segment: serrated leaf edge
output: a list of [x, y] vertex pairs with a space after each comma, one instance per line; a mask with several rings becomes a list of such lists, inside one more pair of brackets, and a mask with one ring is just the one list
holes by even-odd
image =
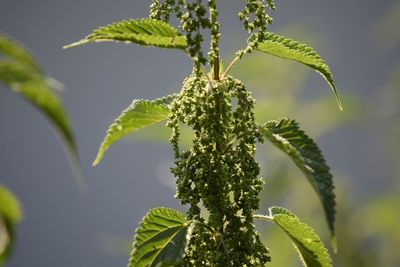
[[[89, 43], [106, 42], [120, 42], [130, 44], [134, 44], [148, 46], [152, 46], [164, 48], [172, 48], [185, 49], [187, 46], [186, 37], [180, 34], [177, 29], [165, 22], [153, 19], [144, 18], [140, 19], [134, 19], [124, 20], [106, 25], [98, 28], [94, 30], [88, 35], [84, 38], [76, 42], [63, 46], [63, 49], [67, 49]], [[120, 38], [116, 38], [118, 34], [108, 34], [108, 36], [115, 35], [114, 38], [106, 38], [96, 37], [96, 34], [102, 35], [98, 32], [105, 29], [120, 26], [125, 23], [131, 23], [133, 22], [138, 23], [135, 26], [142, 28], [146, 33], [132, 33], [131, 39], [136, 39], [136, 41], [129, 40], [128, 38], [122, 38], [123, 34], [120, 34]], [[162, 44], [158, 45], [154, 44], [149, 44], [145, 39], [147, 38], [171, 38], [170, 44]], [[141, 24], [144, 24], [156, 31], [155, 32], [161, 33], [159, 28], [155, 28], [153, 24], [158, 24], [158, 27], [160, 27], [165, 31], [169, 33], [169, 35], [165, 35], [153, 33], [148, 32]], [[175, 41], [177, 38], [181, 39], [182, 44], [176, 44]]]
[[[109, 143], [110, 142], [106, 140], [111, 136], [111, 134], [116, 126], [118, 129], [118, 122], [123, 119], [126, 114], [132, 111], [138, 103], [145, 103], [157, 105], [159, 107], [165, 108], [165, 110], [170, 110], [169, 104], [174, 100], [177, 94], [174, 94], [152, 100], [138, 99], [134, 99], [128, 107], [124, 109], [120, 115], [116, 118], [110, 126], [109, 126], [97, 152], [96, 157], [92, 164], [94, 166], [98, 165], [102, 159], [105, 153], [113, 143], [117, 142], [120, 138]], [[135, 128], [134, 130], [130, 131], [123, 136], [125, 136], [143, 128], [162, 121], [168, 119], [168, 114], [166, 116], [158, 120], [154, 120], [153, 122], [143, 126]]]
[[[276, 220], [276, 216], [285, 216], [289, 217], [302, 227], [306, 232], [317, 239], [312, 241], [319, 243], [323, 252], [321, 256], [325, 258], [330, 267], [332, 264], [332, 260], [327, 249], [319, 237], [311, 227], [307, 224], [301, 221], [297, 216], [287, 209], [280, 207], [274, 206], [269, 209], [269, 216], [272, 220], [275, 223], [284, 231], [292, 242], [294, 246], [297, 251], [302, 263], [306, 267], [315, 267], [313, 266], [308, 266], [300, 249], [297, 243], [303, 244], [295, 238], [283, 227]], [[273, 210], [276, 210], [280, 213], [274, 213]]]
[[327, 82], [331, 88], [334, 94], [336, 99], [337, 105], [341, 111], [343, 111], [343, 107], [340, 95], [333, 80], [333, 76], [329, 67], [323, 58], [311, 47], [305, 44], [303, 44], [292, 39], [282, 36], [276, 34], [271, 32], [265, 33], [265, 38], [264, 42], [270, 42], [282, 45], [289, 50], [295, 51], [299, 54], [309, 57], [318, 62], [317, 64], [308, 64], [297, 59], [293, 58], [289, 58], [273, 54], [266, 51], [261, 50], [259, 47], [263, 45], [262, 41], [256, 49], [256, 50], [276, 56], [287, 59], [296, 61], [310, 67], [319, 73]]
[[[333, 193], [334, 187], [332, 179], [333, 177], [323, 155], [322, 154], [318, 146], [304, 131], [300, 129], [299, 124], [294, 120], [286, 118], [276, 120], [272, 120], [265, 123], [259, 128], [262, 134], [267, 137], [272, 144], [276, 146], [285, 153], [290, 156], [291, 159], [295, 164], [304, 174], [316, 192], [322, 204], [329, 229], [331, 232], [331, 241], [334, 248], [336, 247], [335, 242], [334, 226], [336, 210], [335, 194]], [[299, 134], [303, 136], [306, 142], [304, 142], [310, 144], [315, 148], [314, 159], [315, 155], [322, 161], [321, 164], [324, 168], [326, 173], [331, 179], [326, 182], [330, 182], [331, 192], [332, 194], [325, 200], [331, 204], [326, 204], [322, 190], [313, 175], [317, 171], [310, 167], [302, 154], [296, 146], [292, 145], [289, 141], [278, 134], [276, 134], [270, 130], [271, 124], [275, 125], [272, 127], [278, 128], [282, 125], [288, 125]], [[289, 146], [291, 151], [289, 152], [283, 147], [284, 145]], [[280, 142], [280, 144], [276, 144], [271, 137]], [[316, 163], [315, 159], [313, 163]]]
[[[177, 223], [179, 223], [183, 226], [180, 226], [181, 229], [177, 231], [173, 234], [172, 238], [170, 238], [167, 244], [183, 229], [187, 227], [188, 235], [191, 235], [190, 234], [190, 226], [193, 224], [189, 221], [187, 221], [186, 218], [183, 213], [182, 213], [171, 208], [163, 207], [160, 207], [156, 208], [149, 209], [145, 216], [141, 219], [139, 223], [139, 227], [135, 229], [135, 236], [133, 244], [133, 249], [130, 255], [130, 257], [128, 267], [135, 267], [131, 265], [132, 263], [132, 259], [133, 255], [137, 249], [138, 249], [144, 244], [141, 244], [139, 248], [137, 242], [137, 237], [139, 233], [140, 229], [141, 226], [151, 219], [150, 215], [154, 216], [158, 215], [154, 212], [160, 213], [161, 211], [165, 211], [169, 213], [171, 213], [175, 215], [179, 215], [176, 217], [182, 217], [185, 221], [186, 222], [177, 221]], [[155, 254], [158, 255], [154, 258], [157, 258], [161, 250], [160, 250]], [[188, 236], [186, 237], [189, 238]]]

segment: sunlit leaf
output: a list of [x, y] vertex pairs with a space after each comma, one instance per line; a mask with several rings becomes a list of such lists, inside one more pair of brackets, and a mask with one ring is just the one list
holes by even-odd
[[93, 165], [98, 165], [107, 149], [115, 142], [125, 136], [134, 132], [139, 129], [164, 120], [168, 118], [170, 111], [168, 106], [176, 95], [171, 95], [169, 96], [153, 100], [149, 100], [135, 99], [110, 126], [101, 144], [95, 160], [94, 159]]
[[292, 213], [286, 209], [277, 207], [271, 207], [268, 219], [273, 221], [286, 233], [293, 243], [298, 252], [304, 266], [307, 267], [332, 267], [332, 261], [326, 248], [318, 236], [311, 227], [301, 221]]
[[111, 24], [94, 30], [90, 35], [79, 41], [66, 46], [63, 48], [69, 48], [93, 42], [107, 42], [111, 41], [120, 42], [132, 43], [145, 46], [154, 46], [164, 48], [170, 48], [185, 49], [187, 46], [186, 37], [179, 34], [179, 32], [172, 26], [165, 22], [152, 19], [139, 19], [141, 20], [130, 19]]
[[264, 41], [258, 45], [257, 50], [276, 56], [286, 59], [294, 60], [310, 67], [322, 75], [326, 79], [335, 95], [338, 106], [342, 111], [342, 106], [338, 91], [335, 85], [332, 74], [329, 67], [326, 63], [314, 49], [304, 44], [299, 43], [296, 41], [269, 32], [267, 33]]
[[334, 226], [336, 210], [335, 196], [334, 191], [333, 178], [322, 154], [315, 142], [310, 138], [300, 129], [298, 124], [293, 120], [282, 118], [284, 119], [270, 121], [261, 126], [260, 129], [261, 133], [278, 148], [287, 154], [306, 176], [314, 189], [317, 193], [323, 205], [328, 225], [333, 237], [334, 235]]
[[168, 208], [157, 208], [149, 211], [149, 212], [140, 223], [139, 228], [137, 229], [130, 260], [128, 266], [129, 267], [145, 267], [168, 266], [172, 266], [176, 263], [180, 262], [183, 258], [187, 243], [190, 224], [182, 213]]

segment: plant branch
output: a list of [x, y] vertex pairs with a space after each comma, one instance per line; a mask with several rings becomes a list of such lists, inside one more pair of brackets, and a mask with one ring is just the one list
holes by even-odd
[[240, 56], [236, 56], [228, 66], [222, 75], [221, 79], [224, 79], [229, 72], [238, 60], [242, 59], [241, 58]]
[[273, 217], [266, 215], [256, 214], [252, 216], [254, 217], [252, 218], [257, 219], [265, 219], [269, 221], [273, 221]]

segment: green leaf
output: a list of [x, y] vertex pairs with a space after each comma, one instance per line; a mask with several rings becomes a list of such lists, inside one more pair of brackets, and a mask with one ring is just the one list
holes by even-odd
[[304, 266], [307, 267], [328, 267], [332, 266], [332, 261], [326, 248], [314, 230], [306, 224], [301, 222], [294, 214], [284, 208], [272, 207], [270, 210], [270, 214], [269, 219], [272, 219], [290, 238], [296, 248]]
[[0, 34], [0, 56], [2, 56], [12, 58], [24, 65], [24, 66], [32, 68], [35, 72], [42, 72], [40, 67], [38, 63], [30, 53], [20, 44], [15, 41], [14, 41], [9, 37], [4, 36]]
[[167, 23], [162, 21], [151, 19], [142, 19], [138, 20], [132, 19], [130, 20], [126, 20], [111, 24], [94, 30], [90, 35], [79, 41], [63, 47], [65, 48], [69, 48], [92, 42], [106, 42], [111, 41], [131, 43], [146, 46], [154, 46], [164, 48], [170, 48], [185, 49], [187, 45], [186, 37], [179, 34], [178, 30]]
[[315, 142], [310, 138], [300, 129], [298, 124], [293, 120], [285, 118], [278, 120], [270, 121], [261, 126], [260, 129], [261, 133], [270, 141], [281, 150], [287, 154], [301, 170], [305, 175], [318, 195], [322, 203], [329, 228], [333, 238], [334, 236], [334, 226], [336, 210], [335, 196], [334, 191], [333, 178], [322, 154]]
[[164, 120], [168, 118], [170, 111], [169, 105], [175, 97], [177, 95], [173, 94], [159, 99], [151, 100], [135, 99], [128, 108], [124, 110], [120, 116], [110, 125], [98, 151], [96, 158], [93, 163], [94, 166], [100, 162], [104, 154], [111, 144], [117, 141], [123, 137], [136, 131], [141, 128], [145, 127]]
[[50, 89], [47, 78], [40, 75], [27, 68], [22, 64], [14, 60], [4, 60], [0, 62], [0, 81], [4, 83], [9, 88], [16, 93], [22, 96], [42, 112], [51, 121], [65, 141], [70, 149], [75, 153], [76, 153], [75, 141], [70, 127], [67, 115], [62, 105], [60, 98]]
[[13, 91], [23, 97], [43, 113], [50, 121], [56, 129], [64, 142], [74, 171], [78, 180], [79, 185], [83, 186], [75, 142], [69, 123], [67, 115], [62, 105], [60, 98], [51, 88], [58, 85], [55, 80], [46, 76], [34, 58], [25, 49], [22, 45], [0, 34], [0, 82]]
[[12, 239], [9, 232], [8, 228], [3, 218], [0, 215], [0, 266], [4, 266], [3, 265], [6, 259], [9, 255], [9, 251], [12, 244]]
[[157, 208], [149, 211], [149, 213], [141, 220], [139, 227], [136, 231], [136, 235], [133, 245], [133, 250], [129, 262], [128, 267], [142, 267], [171, 266], [181, 261], [184, 255], [189, 234], [190, 223], [186, 219], [184, 214], [169, 208]]
[[326, 80], [329, 84], [332, 90], [335, 95], [338, 107], [343, 110], [339, 94], [334, 82], [332, 73], [329, 67], [316, 51], [312, 48], [304, 44], [299, 43], [293, 40], [268, 32], [264, 41], [258, 45], [257, 50], [276, 56], [286, 59], [293, 60], [301, 63], [310, 67], [322, 75]]
[[14, 230], [15, 226], [21, 219], [22, 215], [21, 208], [19, 202], [15, 196], [8, 190], [0, 184], [0, 265], [1, 267], [5, 260], [9, 255], [11, 251], [14, 239]]
[[18, 223], [21, 219], [22, 218], [22, 214], [20, 204], [17, 198], [8, 190], [3, 186], [0, 183], [0, 215], [7, 220], [13, 223]]

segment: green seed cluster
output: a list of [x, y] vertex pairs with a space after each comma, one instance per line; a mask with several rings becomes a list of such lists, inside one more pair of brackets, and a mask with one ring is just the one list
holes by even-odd
[[[190, 206], [188, 214], [189, 218], [205, 224], [210, 231], [204, 230], [201, 226], [194, 229], [185, 261], [188, 266], [262, 266], [269, 261], [268, 252], [261, 243], [259, 236], [254, 227], [252, 215], [259, 207], [259, 195], [264, 181], [258, 177], [260, 169], [254, 158], [256, 149], [256, 141], [262, 140], [254, 119], [254, 100], [241, 82], [229, 77], [220, 81], [215, 80], [209, 81], [202, 78], [192, 77], [185, 81], [182, 91], [172, 104], [172, 110], [168, 125], [174, 131], [171, 140], [176, 154], [176, 167], [171, 170], [177, 178], [177, 196], [182, 203]], [[181, 151], [179, 147], [179, 127], [182, 124], [189, 126], [194, 130], [193, 147]], [[207, 216], [201, 213], [201, 206], [207, 210]]]
[[166, 0], [161, 3], [157, 0], [153, 0], [152, 4], [150, 6], [150, 18], [160, 20], [167, 22], [171, 19], [170, 18], [171, 14], [172, 14], [178, 10], [175, 8], [179, 8], [176, 4], [176, 0]]
[[241, 58], [245, 53], [250, 53], [253, 49], [257, 47], [259, 43], [265, 39], [265, 33], [267, 29], [267, 26], [273, 22], [272, 18], [266, 13], [267, 7], [271, 10], [275, 10], [275, 3], [271, 0], [246, 0], [246, 4], [243, 10], [239, 12], [239, 18], [243, 23], [243, 27], [251, 34], [248, 40], [248, 44], [247, 48], [238, 52], [238, 54]]
[[[220, 30], [220, 25], [217, 18], [218, 16], [218, 12], [216, 6], [216, 1], [214, 0], [210, 0], [208, 4], [210, 12], [210, 20], [211, 28], [210, 26], [211, 41], [210, 50], [208, 54], [210, 64], [215, 67], [216, 67], [215, 74], [219, 74], [219, 49], [218, 44], [219, 46]], [[217, 78], [218, 80], [218, 77], [214, 77]]]
[[202, 0], [189, 1], [185, 0], [164, 0], [161, 4], [159, 0], [154, 0], [150, 7], [150, 18], [161, 20], [168, 22], [172, 13], [180, 20], [180, 25], [181, 29], [186, 35], [188, 45], [187, 52], [193, 60], [196, 69], [200, 76], [200, 67], [208, 62], [202, 50], [203, 37], [202, 32], [203, 29], [210, 29], [212, 28], [205, 5]]
[[[194, 61], [193, 74], [184, 81], [182, 90], [171, 104], [171, 111], [167, 126], [172, 129], [171, 143], [175, 154], [175, 167], [170, 170], [177, 178], [177, 190], [176, 197], [184, 204], [189, 206], [188, 219], [195, 221], [182, 267], [214, 267], [263, 266], [270, 260], [268, 252], [261, 242], [253, 222], [253, 212], [259, 208], [259, 195], [264, 181], [259, 177], [260, 167], [255, 160], [256, 142], [262, 141], [254, 116], [254, 100], [241, 82], [220, 72], [219, 65], [219, 46], [220, 30], [216, 0], [208, 0], [206, 5], [202, 0], [153, 0], [150, 10], [150, 17], [168, 22], [174, 13], [180, 22], [180, 28], [186, 36], [188, 44], [187, 52]], [[273, 21], [266, 12], [266, 8], [275, 9], [272, 0], [247, 0], [245, 8], [240, 12], [239, 17], [243, 22], [245, 29], [251, 33], [248, 48], [239, 53], [249, 53], [262, 41], [267, 25]], [[191, 148], [180, 149], [180, 130], [183, 125], [192, 128], [194, 135]], [[203, 54], [202, 47], [204, 30], [209, 30], [211, 41], [207, 59]], [[204, 67], [208, 62], [212, 68], [212, 75], [207, 74]]]

